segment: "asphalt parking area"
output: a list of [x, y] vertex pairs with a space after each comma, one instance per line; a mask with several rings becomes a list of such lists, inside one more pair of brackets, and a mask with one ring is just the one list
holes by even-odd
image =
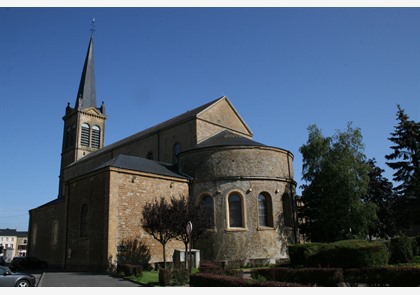
[[45, 272], [41, 274], [34, 274], [37, 279], [37, 287], [138, 287], [142, 285], [117, 277], [113, 277], [108, 274], [104, 273], [71, 272]]

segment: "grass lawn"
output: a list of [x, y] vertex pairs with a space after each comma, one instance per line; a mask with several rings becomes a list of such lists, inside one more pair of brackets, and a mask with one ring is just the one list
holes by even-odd
[[[159, 286], [159, 272], [157, 271], [143, 271], [143, 273], [141, 277], [138, 277], [132, 276], [128, 278], [132, 280], [147, 286]], [[200, 271], [196, 268], [193, 268], [192, 271], [192, 275]]]
[[138, 277], [133, 277], [135, 276], [130, 277], [130, 279], [138, 282], [144, 285], [151, 286], [155, 286], [159, 285], [158, 271], [143, 271], [143, 272], [142, 276]]

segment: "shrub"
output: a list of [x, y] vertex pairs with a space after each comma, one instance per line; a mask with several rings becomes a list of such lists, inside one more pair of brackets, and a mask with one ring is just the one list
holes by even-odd
[[236, 277], [222, 275], [218, 274], [210, 273], [198, 273], [190, 276], [190, 286], [197, 287], [243, 287], [247, 286], [246, 280]]
[[411, 238], [413, 239], [412, 244], [413, 252], [413, 256], [420, 256], [420, 236], [415, 237]]
[[308, 243], [304, 244], [295, 244], [289, 245], [288, 249], [289, 253], [290, 260], [290, 264], [296, 266], [307, 266], [308, 264], [308, 260], [310, 260], [312, 256], [319, 252], [319, 250], [322, 246], [322, 244], [320, 243]]
[[171, 274], [171, 270], [166, 268], [160, 268], [159, 271], [159, 284], [162, 286], [168, 286], [170, 282]]
[[336, 286], [343, 282], [343, 274], [342, 269], [330, 268], [305, 268], [299, 269], [277, 268], [272, 268], [270, 269], [257, 269], [252, 271], [252, 276], [257, 278], [259, 274], [260, 275], [264, 276], [267, 280], [271, 281], [288, 282], [301, 284], [305, 285], [328, 286]]
[[252, 282], [248, 285], [251, 287], [308, 287], [308, 286], [295, 283], [284, 282], [270, 281], [266, 281], [264, 282]]
[[259, 281], [247, 280], [238, 277], [209, 273], [198, 273], [190, 276], [190, 286], [195, 287], [306, 287], [306, 286], [294, 283], [283, 282], [267, 281], [263, 282]]
[[335, 267], [344, 268], [367, 267], [385, 266], [388, 262], [389, 255], [388, 250], [385, 244], [381, 242], [370, 242], [362, 240], [347, 240], [328, 244], [326, 243], [314, 243], [291, 245], [289, 247], [289, 252], [291, 264], [295, 266], [316, 267]]
[[136, 239], [127, 239], [120, 242], [119, 247], [124, 250], [117, 254], [117, 264], [125, 264], [142, 265], [143, 269], [150, 269], [149, 260], [150, 262], [151, 256], [150, 251], [148, 247], [140, 240]]
[[189, 269], [181, 268], [177, 269], [173, 269], [171, 272], [171, 282], [170, 280], [171, 285], [179, 286], [183, 286], [187, 284], [189, 281]]
[[204, 273], [208, 273], [223, 274], [224, 272], [223, 268], [221, 263], [215, 262], [202, 262], [204, 263], [200, 263], [199, 270], [200, 272]]
[[386, 269], [385, 274], [385, 279], [391, 287], [420, 287], [420, 268], [397, 267], [391, 267]]
[[350, 269], [344, 270], [344, 281], [349, 284], [354, 286], [360, 284], [366, 284], [369, 286], [383, 286], [406, 287], [415, 287], [420, 286], [420, 268], [402, 267], [382, 267], [380, 268], [372, 268]]
[[382, 242], [371, 242], [359, 240], [347, 240], [334, 243], [334, 248], [328, 253], [335, 253], [332, 255], [326, 255], [330, 265], [334, 267], [348, 268], [371, 267], [378, 267], [387, 265], [389, 258], [388, 248]]
[[143, 269], [141, 265], [124, 264], [121, 264], [117, 265], [117, 271], [118, 273], [122, 273], [126, 276], [142, 276]]
[[390, 261], [388, 261], [392, 264], [405, 263], [410, 262], [413, 258], [413, 249], [411, 240], [407, 237], [405, 236], [401, 236], [403, 237], [392, 238], [390, 242]]
[[344, 273], [344, 281], [351, 286], [356, 286], [359, 284], [366, 284], [369, 286], [386, 286], [385, 278], [384, 273], [386, 268], [359, 268], [355, 269], [345, 269], [343, 275]]

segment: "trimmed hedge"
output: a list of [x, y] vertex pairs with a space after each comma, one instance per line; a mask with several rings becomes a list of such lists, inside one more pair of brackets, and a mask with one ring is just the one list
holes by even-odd
[[390, 241], [390, 263], [392, 264], [405, 263], [410, 262], [413, 258], [413, 244], [412, 239], [409, 238], [405, 236], [401, 236], [403, 237], [392, 238]]
[[406, 267], [385, 267], [381, 268], [370, 268], [352, 269], [348, 269], [344, 270], [344, 278], [345, 282], [351, 285], [366, 284], [369, 286], [381, 286], [404, 287], [416, 287], [420, 286], [420, 268]]
[[193, 287], [308, 287], [303, 285], [293, 283], [281, 282], [258, 282], [250, 280], [246, 280], [235, 276], [229, 276], [217, 274], [209, 273], [198, 273], [190, 276], [190, 286]]
[[190, 276], [190, 286], [197, 287], [245, 287], [246, 283], [244, 279], [237, 277], [227, 276], [219, 274], [209, 273], [198, 273]]
[[311, 258], [319, 252], [319, 250], [326, 244], [316, 243], [306, 243], [304, 244], [291, 244], [288, 248], [290, 261], [291, 265], [298, 266], [308, 266], [313, 258]]
[[330, 286], [337, 286], [344, 282], [343, 270], [339, 268], [306, 268], [300, 269], [278, 268], [271, 268], [267, 269], [256, 269], [252, 271], [252, 276], [255, 277], [262, 276], [271, 281], [289, 282], [296, 283], [306, 285], [312, 285], [329, 287]]
[[389, 258], [389, 254], [386, 245], [381, 242], [355, 241], [346, 240], [348, 241], [341, 241], [334, 243], [335, 249], [327, 252], [333, 256], [327, 255], [329, 264], [334, 267], [350, 268], [371, 267], [378, 267], [387, 265]]
[[223, 274], [223, 266], [221, 263], [213, 262], [202, 262], [204, 263], [200, 263], [199, 270], [202, 273], [212, 273]]
[[413, 239], [413, 244], [412, 242], [413, 248], [413, 255], [416, 256], [420, 256], [420, 236], [415, 237], [411, 238]]
[[252, 272], [253, 277], [262, 276], [270, 281], [274, 281], [295, 283], [310, 286], [320, 286], [329, 287], [342, 285], [344, 283], [351, 286], [357, 286], [361, 284], [371, 286], [411, 287], [416, 287], [420, 286], [420, 268], [410, 267], [375, 267], [373, 268], [341, 269], [313, 268], [291, 269], [284, 268], [268, 269], [257, 269]]
[[389, 252], [387, 246], [381, 242], [370, 242], [362, 240], [347, 240], [333, 243], [319, 243], [297, 244], [289, 245], [289, 254], [291, 265], [295, 266], [314, 267], [325, 267], [348, 268], [371, 267], [378, 267], [387, 265], [389, 258]]

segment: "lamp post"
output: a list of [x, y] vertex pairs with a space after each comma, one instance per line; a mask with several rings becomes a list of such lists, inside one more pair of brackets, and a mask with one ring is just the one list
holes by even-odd
[[189, 274], [191, 277], [192, 261], [191, 251], [192, 241], [191, 236], [192, 232], [192, 228], [193, 228], [191, 221], [190, 220], [187, 224], [186, 228], [186, 232], [188, 236], [189, 242]]

